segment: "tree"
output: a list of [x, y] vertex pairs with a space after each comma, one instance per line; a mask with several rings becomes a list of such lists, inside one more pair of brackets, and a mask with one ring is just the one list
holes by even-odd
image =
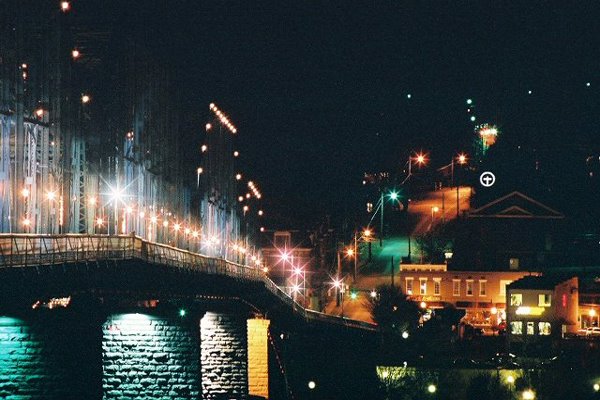
[[377, 288], [377, 297], [369, 299], [369, 308], [372, 318], [379, 325], [381, 332], [400, 335], [404, 332], [413, 332], [418, 326], [421, 313], [418, 306], [405, 295], [400, 288], [388, 285], [382, 285]]

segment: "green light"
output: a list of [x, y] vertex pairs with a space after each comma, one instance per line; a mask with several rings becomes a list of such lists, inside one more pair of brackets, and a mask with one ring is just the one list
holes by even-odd
[[180, 309], [179, 311], [179, 315], [182, 317], [184, 317], [186, 314], [186, 310], [184, 309]]
[[352, 291], [350, 295], [351, 299], [353, 300], [357, 299], [358, 295], [355, 291]]
[[393, 191], [393, 192], [390, 193], [390, 198], [393, 200], [397, 200], [398, 196], [398, 193]]
[[472, 103], [472, 99], [467, 99], [466, 103], [469, 105], [473, 104]]

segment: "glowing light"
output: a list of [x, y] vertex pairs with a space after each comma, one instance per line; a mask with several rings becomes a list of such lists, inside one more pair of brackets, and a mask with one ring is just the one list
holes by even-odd
[[194, 238], [198, 238], [199, 234], [199, 232], [197, 231], [193, 231], [192, 233], [192, 237]]
[[600, 391], [600, 384], [596, 383], [593, 386], [593, 390], [596, 392]]
[[36, 116], [38, 117], [42, 117], [44, 113], [44, 110], [42, 108], [38, 108], [35, 112]]
[[513, 384], [515, 380], [513, 376], [512, 375], [508, 375], [507, 380], [506, 378], [507, 382], [507, 383], [512, 384]]
[[352, 256], [354, 255], [354, 250], [352, 249], [347, 249], [346, 252], [347, 255], [351, 257]]
[[589, 83], [588, 81], [586, 84], [586, 87], [590, 87], [591, 85], [590, 81]]
[[267, 266], [266, 266], [265, 267], [264, 266], [262, 270], [264, 273], [268, 273], [269, 270]]
[[294, 269], [294, 273], [297, 275], [301, 275], [302, 273], [302, 269], [298, 267], [295, 267]]
[[89, 95], [84, 94], [83, 96], [82, 94], [81, 100], [83, 104], [85, 104], [89, 103], [91, 99]]
[[264, 213], [263, 210], [259, 210], [258, 213], [259, 216], [263, 216]]
[[249, 210], [249, 206], [245, 205], [243, 208], [243, 211], [246, 212]]
[[535, 393], [530, 389], [526, 389], [528, 390], [523, 391], [522, 396], [523, 400], [534, 400], [535, 398]]
[[244, 197], [243, 196], [239, 196], [238, 199], [239, 202], [243, 202], [244, 201]]
[[198, 168], [197, 169], [197, 174], [199, 175], [203, 173], [203, 169], [204, 168], [200, 167]]
[[372, 298], [376, 298], [377, 296], [377, 292], [374, 290], [373, 289], [370, 293], [370, 297]]
[[242, 175], [239, 173], [237, 173], [235, 178], [237, 179], [235, 180], [240, 180], [242, 179]]
[[96, 198], [94, 197], [90, 197], [88, 201], [90, 205], [95, 205], [96, 203]]
[[492, 307], [490, 311], [492, 315], [496, 315], [498, 312], [497, 308], [496, 307]]
[[528, 94], [531, 95], [532, 93], [531, 89], [530, 91], [529, 89]]
[[470, 121], [474, 122], [475, 120], [476, 122], [476, 117], [475, 116], [471, 116], [470, 119]]
[[596, 314], [596, 310], [592, 309], [589, 312], [589, 316], [591, 317], [595, 317], [597, 313]]
[[81, 55], [81, 53], [76, 49], [74, 49], [71, 51], [71, 55], [73, 59], [78, 59]]
[[164, 226], [162, 227], [166, 227], [164, 228], [168, 227], [169, 223], [167, 220], [164, 220], [162, 225]]
[[127, 208], [126, 206], [126, 211], [129, 215], [130, 214], [133, 212], [133, 208], [129, 206]]
[[423, 309], [427, 308], [427, 303], [423, 301], [420, 303], [420, 307]]
[[365, 229], [363, 233], [365, 237], [370, 237], [372, 233], [370, 229]]
[[435, 213], [439, 212], [439, 207], [435, 206], [433, 207], [432, 208], [432, 212]]
[[156, 224], [158, 220], [156, 216], [152, 216], [150, 219], [151, 223]]
[[338, 279], [335, 279], [332, 283], [333, 287], [340, 289], [342, 285], [342, 281]]
[[235, 156], [233, 157], [238, 157], [239, 156], [239, 152], [238, 151], [234, 151], [233, 155]]
[[69, 11], [70, 7], [70, 3], [67, 1], [62, 1], [61, 4], [61, 10], [62, 12], [66, 12]]
[[390, 198], [393, 200], [397, 200], [398, 198], [398, 193], [396, 192], [391, 192], [390, 194]]
[[249, 194], [248, 192], [245, 197], [249, 199], [251, 196], [250, 192]]
[[429, 393], [435, 393], [437, 389], [435, 385], [434, 384], [430, 384], [427, 389]]
[[299, 285], [295, 284], [293, 285], [292, 286], [292, 291], [295, 293], [299, 293], [301, 288]]
[[264, 227], [260, 227], [260, 232], [264, 232], [265, 230], [265, 228]]
[[290, 256], [289, 255], [288, 253], [284, 252], [285, 253], [281, 253], [280, 256], [281, 261], [288, 261]]
[[180, 309], [179, 311], [179, 315], [180, 317], [184, 317], [186, 314], [186, 310], [184, 309]]
[[409, 337], [409, 333], [406, 331], [405, 330], [402, 334], [402, 338], [405, 339], [407, 339]]
[[178, 232], [180, 230], [181, 226], [179, 223], [175, 223], [173, 227], [174, 231]]
[[22, 189], [21, 193], [23, 197], [28, 197], [30, 193], [30, 192], [27, 188], [23, 188], [25, 189]]
[[466, 100], [466, 102], [469, 106], [470, 105], [473, 103], [472, 98], [471, 100], [470, 98]]
[[464, 154], [459, 154], [457, 159], [459, 164], [465, 164], [467, 161], [467, 156]]
[[416, 161], [417, 163], [422, 164], [426, 162], [426, 158], [424, 154], [420, 153], [418, 155], [417, 153]]
[[102, 226], [103, 222], [103, 219], [101, 218], [97, 218], [96, 221], [96, 225], [101, 226]]
[[55, 200], [56, 196], [56, 193], [54, 192], [48, 192], [46, 196], [48, 200], [53, 201], [51, 200]]
[[515, 314], [520, 315], [533, 315], [537, 316], [542, 315], [544, 311], [544, 307], [533, 307], [521, 306], [516, 309]]
[[201, 151], [204, 152], [206, 152], [207, 148], [207, 145], [202, 145], [201, 147]]
[[316, 383], [313, 381], [309, 381], [308, 384], [308, 388], [312, 390], [316, 388]]
[[31, 222], [30, 219], [26, 218], [23, 221], [23, 225], [27, 227], [30, 226]]
[[206, 131], [209, 131], [212, 127], [213, 126], [209, 123], [208, 123], [205, 125]]
[[408, 93], [406, 97], [409, 99], [413, 98], [412, 97], [412, 96], [409, 92], [409, 95]]
[[145, 216], [145, 212], [143, 211], [142, 210], [139, 214], [140, 219], [141, 218], [144, 218]]
[[184, 231], [184, 232], [186, 235], [190, 234], [191, 230], [191, 229], [186, 227]]

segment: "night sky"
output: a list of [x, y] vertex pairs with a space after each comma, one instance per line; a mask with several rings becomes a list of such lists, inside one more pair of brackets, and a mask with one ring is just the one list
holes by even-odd
[[374, 2], [334, 1], [114, 1], [100, 2], [80, 0], [80, 11], [89, 23], [111, 26], [114, 41], [132, 34], [149, 46], [160, 60], [171, 67], [182, 98], [190, 140], [199, 140], [208, 114], [208, 103], [214, 102], [227, 113], [238, 128], [244, 173], [257, 182], [265, 196], [266, 210], [288, 224], [317, 220], [326, 213], [343, 214], [346, 210], [364, 206], [356, 194], [364, 171], [400, 169], [413, 149], [428, 151], [432, 166], [445, 165], [458, 151], [470, 151], [474, 135], [465, 100], [472, 97], [477, 121], [497, 124], [502, 132], [501, 140], [539, 152], [547, 163], [554, 164], [561, 154], [569, 154], [565, 168], [584, 170], [584, 156], [599, 151], [598, 122], [600, 99], [600, 25], [597, 21], [600, 9], [595, 2], [479, 1], [378, 1]]

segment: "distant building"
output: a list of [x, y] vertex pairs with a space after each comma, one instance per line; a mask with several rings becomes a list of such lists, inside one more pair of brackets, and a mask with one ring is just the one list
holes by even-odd
[[425, 302], [427, 308], [443, 308], [447, 303], [467, 312], [462, 321], [483, 328], [495, 328], [505, 319], [506, 299], [506, 286], [513, 282], [520, 279], [529, 274], [528, 272], [518, 271], [448, 271], [446, 264], [401, 264], [400, 268], [399, 279], [403, 292], [416, 302]]
[[564, 242], [564, 215], [557, 211], [517, 191], [514, 191], [468, 213], [466, 235], [455, 242], [454, 254], [459, 258], [453, 260], [454, 264], [470, 264], [474, 262], [477, 269], [528, 270], [537, 270], [561, 264], [564, 260], [563, 253], [556, 244]]
[[579, 312], [579, 282], [576, 276], [568, 279], [544, 276], [528, 276], [511, 283], [507, 288], [507, 335], [509, 346], [517, 351], [528, 352], [534, 352], [552, 343], [552, 338], [557, 339], [562, 337], [566, 334], [576, 333], [579, 328], [578, 320]]

